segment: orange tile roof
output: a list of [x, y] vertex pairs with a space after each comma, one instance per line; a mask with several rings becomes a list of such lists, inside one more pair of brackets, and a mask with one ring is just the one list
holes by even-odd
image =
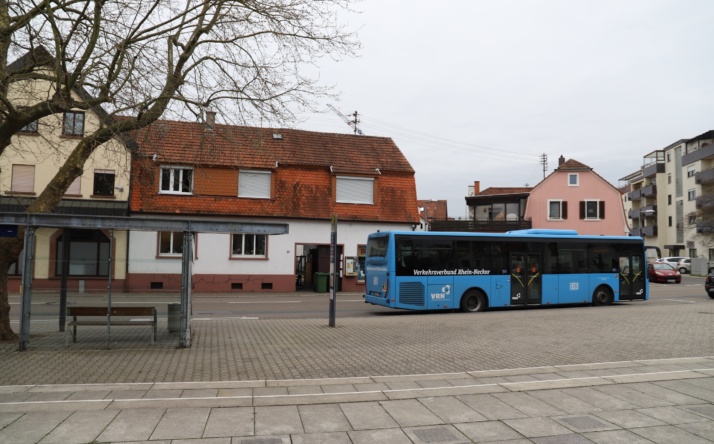
[[500, 195], [521, 194], [525, 194], [530, 193], [533, 187], [490, 187], [473, 196], [475, 197], [480, 196]]
[[[130, 206], [133, 213], [176, 214], [285, 218], [328, 219], [335, 213], [342, 220], [414, 223], [419, 221], [414, 170], [391, 138], [322, 133], [288, 129], [259, 128], [217, 125], [215, 130], [205, 130], [201, 124], [190, 122], [160, 121], [135, 134], [140, 155], [136, 157], [133, 166]], [[374, 178], [374, 205], [336, 203], [334, 193], [335, 175], [361, 175]], [[272, 170], [272, 199], [237, 198], [237, 170], [246, 168]], [[158, 194], [160, 165], [194, 166], [194, 195]], [[274, 138], [272, 134], [281, 134], [281, 139]], [[156, 163], [151, 159], [156, 154]]]

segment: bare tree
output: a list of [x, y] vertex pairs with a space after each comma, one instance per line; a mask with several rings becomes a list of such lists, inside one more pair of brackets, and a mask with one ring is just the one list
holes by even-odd
[[[82, 174], [84, 164], [97, 147], [128, 132], [145, 127], [161, 117], [200, 116], [209, 106], [231, 123], [250, 123], [259, 118], [278, 123], [289, 123], [294, 117], [293, 110], [312, 109], [317, 97], [331, 94], [331, 89], [318, 86], [315, 62], [323, 56], [338, 58], [354, 55], [360, 47], [356, 35], [344, 28], [342, 15], [351, 11], [349, 0], [128, 0], [0, 0], [0, 156], [18, 140], [14, 135], [24, 127], [70, 110], [92, 110], [102, 117], [102, 126], [80, 139], [49, 184], [27, 208], [27, 212], [52, 212], [74, 180]], [[10, 326], [7, 287], [9, 266], [16, 261], [22, 248], [21, 232], [18, 237], [0, 240], [0, 340], [17, 338]]]

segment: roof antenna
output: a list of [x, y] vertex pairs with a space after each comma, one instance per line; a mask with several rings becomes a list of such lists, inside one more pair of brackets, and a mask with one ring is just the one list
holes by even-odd
[[341, 114], [331, 103], [326, 105], [334, 112], [351, 127], [353, 128], [356, 135], [364, 135], [362, 131], [358, 128], [357, 124], [359, 123], [358, 116], [358, 112], [356, 111], [352, 114], [353, 120], [351, 120], [345, 115]]
[[548, 164], [547, 155], [548, 154], [544, 153], [540, 156], [540, 163], [542, 164], [543, 170], [543, 177], [545, 180], [547, 168]]

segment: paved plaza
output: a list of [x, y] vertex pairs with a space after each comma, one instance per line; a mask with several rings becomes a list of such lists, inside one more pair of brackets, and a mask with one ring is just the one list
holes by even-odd
[[434, 314], [390, 313], [371, 317], [337, 319], [337, 328], [327, 327], [327, 320], [194, 319], [192, 348], [178, 349], [178, 335], [167, 331], [166, 319], [160, 319], [158, 342], [150, 346], [148, 327], [114, 327], [108, 344], [106, 328], [80, 327], [77, 343], [65, 345], [66, 333], [57, 332], [57, 320], [33, 321], [28, 352], [16, 352], [17, 344], [0, 345], [0, 442], [17, 443], [130, 442], [218, 444], [337, 443], [420, 443], [519, 442], [551, 443], [714, 442], [714, 301], [694, 304], [618, 304], [608, 307], [579, 307], [488, 312], [475, 314], [445, 313]]

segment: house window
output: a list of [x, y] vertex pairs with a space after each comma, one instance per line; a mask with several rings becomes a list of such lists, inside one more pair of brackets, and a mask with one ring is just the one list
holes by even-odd
[[605, 202], [596, 200], [590, 200], [586, 201], [580, 201], [580, 218], [588, 220], [599, 220], [604, 219], [605, 215]]
[[177, 256], [183, 254], [183, 232], [171, 232], [165, 231], [163, 232], [159, 232], [159, 256]]
[[63, 130], [62, 134], [69, 136], [84, 136], [84, 126], [85, 112], [70, 111], [64, 113], [63, 124]]
[[269, 199], [271, 196], [271, 171], [261, 171], [241, 170], [239, 174], [238, 193], [238, 197], [253, 198], [262, 198]]
[[571, 173], [569, 174], [568, 175], [568, 186], [578, 186], [579, 184], [579, 174], [575, 173]]
[[232, 234], [232, 246], [231, 255], [234, 257], [239, 257], [262, 258], [266, 257], [267, 235], [259, 234]]
[[693, 216], [689, 216], [688, 221], [689, 221], [689, 225], [695, 225], [697, 220], [697, 216], [695, 215]]
[[714, 249], [709, 249], [709, 261], [714, 260]]
[[11, 191], [15, 193], [34, 193], [34, 179], [35, 165], [12, 165], [12, 170]]
[[668, 226], [671, 227], [672, 227], [673, 220], [671, 215], [670, 217], [669, 215], [668, 220]]
[[671, 194], [667, 196], [668, 205], [671, 205], [672, 203], [672, 196]]
[[64, 243], [65, 238], [69, 238], [69, 263], [68, 276], [109, 276], [110, 243], [108, 237], [98, 230], [74, 230], [72, 231], [65, 231], [61, 236], [57, 238], [56, 245], [57, 257], [55, 273], [58, 277], [62, 275]]
[[77, 177], [68, 188], [66, 192], [65, 191], [65, 195], [81, 195], [81, 177]]
[[666, 156], [666, 157], [668, 164], [671, 160], [671, 154], [669, 151]]
[[689, 165], [687, 169], [687, 177], [693, 177], [696, 173], [694, 165]]
[[567, 202], [560, 200], [548, 200], [548, 220], [562, 220], [567, 219]]
[[670, 172], [667, 176], [667, 183], [670, 184], [671, 184], [671, 174]]
[[695, 248], [691, 248], [693, 249], [689, 249], [689, 257], [692, 258], [696, 258], [697, 256], [697, 249]]
[[696, 189], [692, 189], [688, 190], [688, 200], [691, 201], [696, 199]]
[[94, 171], [94, 180], [93, 195], [98, 196], [114, 196], [115, 173], [114, 170], [96, 169]]
[[193, 184], [193, 169], [189, 167], [161, 167], [160, 189], [160, 193], [169, 194], [192, 194]]
[[[38, 121], [36, 120], [29, 123], [20, 129], [19, 133], [37, 133], [38, 131]], [[21, 107], [20, 109], [21, 113], [25, 108], [26, 107]]]
[[336, 177], [336, 202], [341, 203], [372, 204], [374, 203], [374, 178], [349, 177]]

